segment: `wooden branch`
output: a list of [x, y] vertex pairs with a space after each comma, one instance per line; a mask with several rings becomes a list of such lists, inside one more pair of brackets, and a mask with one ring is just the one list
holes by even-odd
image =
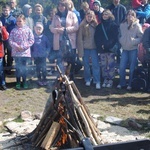
[[46, 150], [48, 150], [51, 146], [51, 145], [56, 137], [60, 129], [60, 124], [56, 122], [53, 122], [46, 136], [41, 145], [41, 147], [45, 149]]

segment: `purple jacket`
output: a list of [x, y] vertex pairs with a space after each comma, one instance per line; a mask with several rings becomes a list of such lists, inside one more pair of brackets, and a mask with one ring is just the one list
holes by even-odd
[[32, 57], [47, 57], [49, 53], [50, 49], [50, 46], [47, 36], [46, 36], [42, 34], [38, 36], [39, 35], [34, 34], [34, 37], [35, 41], [32, 47], [31, 53]]
[[[12, 48], [12, 57], [31, 57], [31, 52], [30, 48], [33, 44], [34, 42], [34, 38], [33, 33], [29, 27], [25, 25], [26, 26], [20, 27], [22, 28], [17, 27], [12, 30], [10, 34], [9, 41], [10, 44]], [[23, 50], [18, 50], [18, 47], [20, 47], [20, 45]]]

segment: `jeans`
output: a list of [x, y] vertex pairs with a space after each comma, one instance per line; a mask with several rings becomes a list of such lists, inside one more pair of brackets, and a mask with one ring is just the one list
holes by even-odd
[[63, 61], [62, 54], [61, 50], [51, 50], [49, 57], [50, 64], [51, 62], [52, 64], [55, 60], [56, 59], [57, 60], [57, 64], [64, 75], [65, 70], [64, 72], [64, 68]]
[[[83, 59], [84, 65], [84, 76], [85, 82], [89, 82], [90, 81], [92, 76], [93, 76], [93, 82], [96, 83], [100, 83], [100, 68], [98, 56], [96, 49], [89, 49], [91, 50], [87, 49], [84, 49], [84, 55]], [[92, 67], [90, 70], [90, 60], [91, 58]], [[91, 74], [91, 70], [92, 68], [92, 72]]]
[[126, 70], [128, 63], [129, 65], [129, 81], [128, 86], [131, 86], [132, 79], [133, 77], [133, 73], [137, 65], [137, 49], [133, 49], [135, 50], [123, 50], [121, 57], [120, 68], [120, 83], [118, 83], [122, 86], [126, 86]]
[[26, 57], [16, 57], [14, 58], [15, 60], [16, 72], [16, 76], [17, 82], [20, 82], [21, 76], [23, 80], [24, 83], [26, 80], [27, 72], [26, 68], [26, 64], [28, 60], [28, 58]]
[[34, 58], [34, 61], [36, 65], [36, 70], [38, 79], [41, 80], [42, 77], [44, 81], [45, 79], [46, 81], [46, 57], [38, 57]]
[[5, 80], [4, 71], [3, 62], [3, 58], [0, 58], [0, 86], [3, 85], [5, 85]]

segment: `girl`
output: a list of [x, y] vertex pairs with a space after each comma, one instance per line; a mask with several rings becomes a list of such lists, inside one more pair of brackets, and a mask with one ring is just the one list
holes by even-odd
[[129, 77], [129, 82], [127, 88], [127, 90], [131, 90], [131, 83], [133, 75], [133, 72], [135, 68], [137, 65], [137, 51], [138, 45], [141, 41], [143, 34], [142, 28], [140, 24], [139, 25], [139, 21], [136, 17], [136, 13], [133, 11], [135, 10], [130, 10], [127, 12], [126, 19], [120, 26], [120, 35], [121, 35], [119, 39], [121, 45], [123, 50], [122, 52], [119, 73], [120, 77], [120, 81], [118, 86], [116, 87], [120, 89], [125, 86], [126, 86], [126, 78], [125, 80], [126, 70], [127, 65], [129, 62], [129, 72], [130, 70]]
[[[85, 18], [80, 25], [79, 28], [77, 41], [78, 49], [77, 47], [78, 51], [79, 57], [83, 57], [84, 63], [84, 79], [86, 83], [86, 86], [90, 86], [91, 82], [91, 76], [93, 76], [93, 81], [96, 85], [96, 89], [100, 89], [100, 67], [98, 59], [98, 54], [96, 50], [96, 46], [94, 41], [94, 37], [95, 29], [97, 25], [97, 21], [95, 15], [93, 11], [90, 10], [86, 12]], [[92, 72], [91, 74], [90, 67], [90, 58], [92, 62]]]
[[102, 87], [106, 87], [111, 88], [113, 84], [113, 80], [115, 76], [115, 54], [110, 51], [110, 50], [116, 43], [118, 39], [118, 27], [116, 23], [114, 21], [115, 18], [110, 10], [107, 9], [103, 11], [102, 15], [101, 24], [99, 24], [96, 28], [95, 36], [94, 36], [97, 49], [100, 54], [101, 66], [102, 74], [102, 78], [103, 76], [104, 81], [102, 85]]
[[17, 18], [17, 26], [11, 31], [9, 41], [12, 48], [12, 57], [14, 57], [16, 68], [16, 81], [17, 81], [16, 85], [16, 89], [20, 89], [21, 87], [21, 76], [22, 78], [23, 84], [23, 88], [28, 88], [28, 86], [26, 80], [26, 66], [27, 58], [30, 58], [31, 56], [30, 47], [33, 45], [34, 41], [34, 37], [32, 32], [30, 28], [26, 25], [25, 24], [25, 16], [21, 14]]
[[50, 50], [50, 47], [48, 38], [43, 34], [42, 35], [43, 30], [43, 26], [39, 21], [39, 23], [37, 22], [34, 28], [35, 33], [34, 36], [35, 41], [32, 47], [32, 56], [34, 59], [34, 61], [36, 65], [36, 69], [38, 80], [38, 85], [43, 86], [47, 85], [46, 76], [46, 59]]

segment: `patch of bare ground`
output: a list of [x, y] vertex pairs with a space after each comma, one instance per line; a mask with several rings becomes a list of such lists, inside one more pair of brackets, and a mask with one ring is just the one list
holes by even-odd
[[[138, 131], [150, 138], [150, 129], [147, 128], [147, 125], [150, 121], [150, 94], [148, 93], [136, 92], [128, 91], [125, 89], [118, 90], [116, 87], [118, 83], [118, 79], [116, 76], [114, 83], [113, 88], [103, 88], [97, 91], [94, 84], [89, 87], [86, 87], [84, 81], [82, 77], [82, 70], [80, 73], [76, 74], [75, 83], [79, 90], [87, 106], [92, 114], [98, 114], [102, 117], [99, 118], [102, 120], [107, 116], [112, 116], [120, 118], [125, 120], [129, 118], [135, 118], [138, 123], [142, 124], [143, 128]], [[8, 90], [4, 91], [0, 91], [0, 119], [1, 121], [5, 119], [16, 117], [20, 114], [20, 112], [24, 110], [28, 110], [34, 113], [41, 112], [43, 111], [47, 101], [51, 98], [51, 92], [53, 88], [53, 84], [58, 74], [56, 72], [54, 76], [48, 76], [48, 85], [44, 87], [40, 87], [36, 84], [37, 80], [32, 73], [28, 78], [29, 89], [25, 90], [24, 89], [20, 90], [15, 90], [15, 79], [14, 74], [11, 76], [7, 76], [6, 79]]]

